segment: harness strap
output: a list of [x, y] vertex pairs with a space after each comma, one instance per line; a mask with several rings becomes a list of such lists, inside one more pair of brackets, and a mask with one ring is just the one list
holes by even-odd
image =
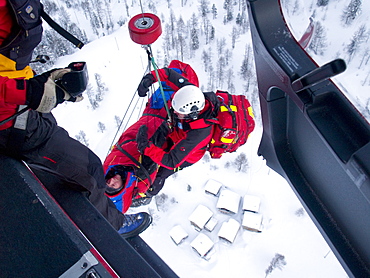
[[167, 120], [167, 118], [156, 114], [147, 113], [143, 113], [142, 116], [150, 116], [159, 118], [163, 120]]
[[199, 119], [189, 123], [190, 128], [193, 129], [199, 129], [208, 127], [212, 125], [213, 124], [217, 124], [220, 122], [216, 119]]
[[74, 44], [77, 48], [81, 49], [84, 45], [84, 43], [82, 42], [58, 24], [47, 14], [46, 14], [44, 10], [42, 9], [40, 14], [43, 19], [55, 30], [62, 36], [69, 41]]
[[126, 151], [118, 144], [116, 144], [117, 149], [119, 150], [134, 162], [138, 167], [138, 168], [142, 170], [147, 177], [149, 181], [150, 187], [153, 183], [149, 173], [141, 163], [137, 160], [130, 154]]

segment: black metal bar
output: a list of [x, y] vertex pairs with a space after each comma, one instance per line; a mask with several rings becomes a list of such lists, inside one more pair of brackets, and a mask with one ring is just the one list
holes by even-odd
[[[248, 0], [248, 8], [254, 52], [263, 125], [263, 134], [258, 153], [266, 159], [267, 165], [280, 174], [288, 181], [349, 276], [354, 277], [370, 277], [370, 239], [368, 231], [370, 230], [370, 125], [328, 77], [327, 66], [322, 71], [293, 37], [289, 30], [282, 14], [279, 0]], [[343, 70], [342, 63], [332, 62], [329, 66], [329, 71], [336, 72]], [[321, 73], [313, 78], [304, 79], [312, 74]]]

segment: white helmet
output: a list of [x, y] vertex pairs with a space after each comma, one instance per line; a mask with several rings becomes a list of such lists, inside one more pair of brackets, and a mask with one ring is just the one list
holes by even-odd
[[198, 114], [205, 106], [205, 98], [203, 92], [197, 87], [193, 85], [188, 85], [179, 89], [174, 95], [172, 102], [172, 106], [175, 112], [182, 114], [189, 114], [194, 113]]

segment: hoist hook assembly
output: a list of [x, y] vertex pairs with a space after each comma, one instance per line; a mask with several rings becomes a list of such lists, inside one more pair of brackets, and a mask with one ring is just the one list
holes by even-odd
[[129, 22], [129, 31], [131, 39], [136, 43], [143, 45], [148, 45], [154, 43], [162, 33], [161, 23], [159, 18], [155, 15], [150, 13], [142, 13], [133, 17]]

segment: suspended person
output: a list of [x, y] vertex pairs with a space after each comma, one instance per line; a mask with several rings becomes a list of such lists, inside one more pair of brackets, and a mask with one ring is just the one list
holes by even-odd
[[[146, 134], [155, 145], [163, 149], [167, 149], [167, 136], [169, 132], [169, 128], [167, 120], [167, 114], [164, 103], [169, 100], [174, 91], [165, 81], [161, 82], [165, 97], [164, 99], [159, 87], [149, 99], [142, 116], [138, 121], [122, 133], [117, 143], [107, 157], [103, 164], [107, 186], [106, 194], [110, 197], [120, 211], [126, 212], [130, 206], [136, 206], [149, 203], [152, 198], [146, 198], [145, 192], [150, 188], [157, 175], [159, 166], [147, 156], [140, 153], [136, 139], [140, 126], [146, 127]], [[197, 85], [199, 84], [197, 75], [190, 65], [178, 60], [172, 60], [168, 67], [178, 74], [191, 80]], [[140, 96], [147, 96], [146, 91]], [[150, 73], [155, 75], [155, 70]], [[139, 90], [140, 94], [143, 91]]]
[[158, 171], [158, 165], [147, 156], [143, 155], [138, 151], [138, 147], [136, 139], [140, 127], [146, 127], [146, 134], [154, 144], [161, 148], [165, 148], [166, 138], [169, 131], [166, 119], [166, 111], [164, 108], [160, 109], [153, 109], [148, 103], [143, 113], [138, 121], [125, 130], [104, 161], [103, 165], [107, 186], [106, 193], [111, 199], [119, 210], [125, 213], [132, 204], [133, 200], [140, 198], [140, 194], [145, 193], [154, 181]]
[[[198, 77], [195, 71], [190, 65], [179, 60], [172, 60], [169, 64], [167, 68], [169, 68], [180, 74], [188, 80], [188, 81], [196, 86], [199, 86], [199, 82]], [[164, 107], [164, 100], [168, 101], [174, 92], [174, 89], [170, 87], [164, 79], [159, 83], [161, 83], [163, 91], [165, 97], [164, 99], [160, 88], [159, 88], [154, 92], [149, 101], [150, 107], [156, 109], [160, 109]], [[150, 75], [147, 75], [148, 79], [143, 79], [144, 83], [152, 84], [152, 76], [156, 76], [156, 72], [154, 70], [150, 72]], [[138, 90], [139, 94], [142, 98], [147, 95], [147, 91], [143, 90]]]
[[[134, 236], [145, 230], [151, 223], [151, 216], [146, 213], [139, 213], [131, 215], [123, 215], [105, 194], [106, 187], [102, 165], [100, 159], [89, 149], [77, 141], [71, 138], [65, 130], [57, 125], [56, 121], [51, 112], [54, 107], [65, 101], [77, 102], [83, 99], [79, 97], [71, 97], [67, 92], [56, 86], [55, 81], [71, 70], [67, 69], [54, 69], [33, 77], [33, 71], [29, 65], [34, 48], [40, 43], [42, 35], [42, 22], [40, 16], [42, 6], [39, 1], [12, 1], [0, 0], [0, 123], [0, 153], [25, 161], [33, 169], [41, 169], [57, 175], [70, 184], [77, 185], [89, 193], [89, 200], [123, 237], [129, 237]], [[17, 113], [21, 105], [26, 105], [31, 109], [10, 121], [4, 121]]]
[[[169, 68], [163, 68], [158, 70], [160, 80], [165, 82], [174, 92], [168, 104], [170, 114], [168, 117], [171, 121], [172, 127], [166, 138], [166, 148], [160, 147], [152, 142], [149, 135], [147, 135], [145, 125], [140, 129], [137, 138], [139, 150], [143, 155], [147, 156], [160, 166], [156, 178], [151, 186], [145, 194], [144, 198], [150, 198], [158, 194], [162, 188], [166, 179], [177, 171], [190, 166], [197, 162], [203, 157], [212, 138], [216, 118], [220, 103], [214, 92], [208, 92], [204, 93], [195, 85], [174, 70]], [[153, 72], [144, 76], [138, 87], [138, 92], [139, 96], [146, 96], [149, 89], [152, 84], [158, 81], [156, 76]]]

